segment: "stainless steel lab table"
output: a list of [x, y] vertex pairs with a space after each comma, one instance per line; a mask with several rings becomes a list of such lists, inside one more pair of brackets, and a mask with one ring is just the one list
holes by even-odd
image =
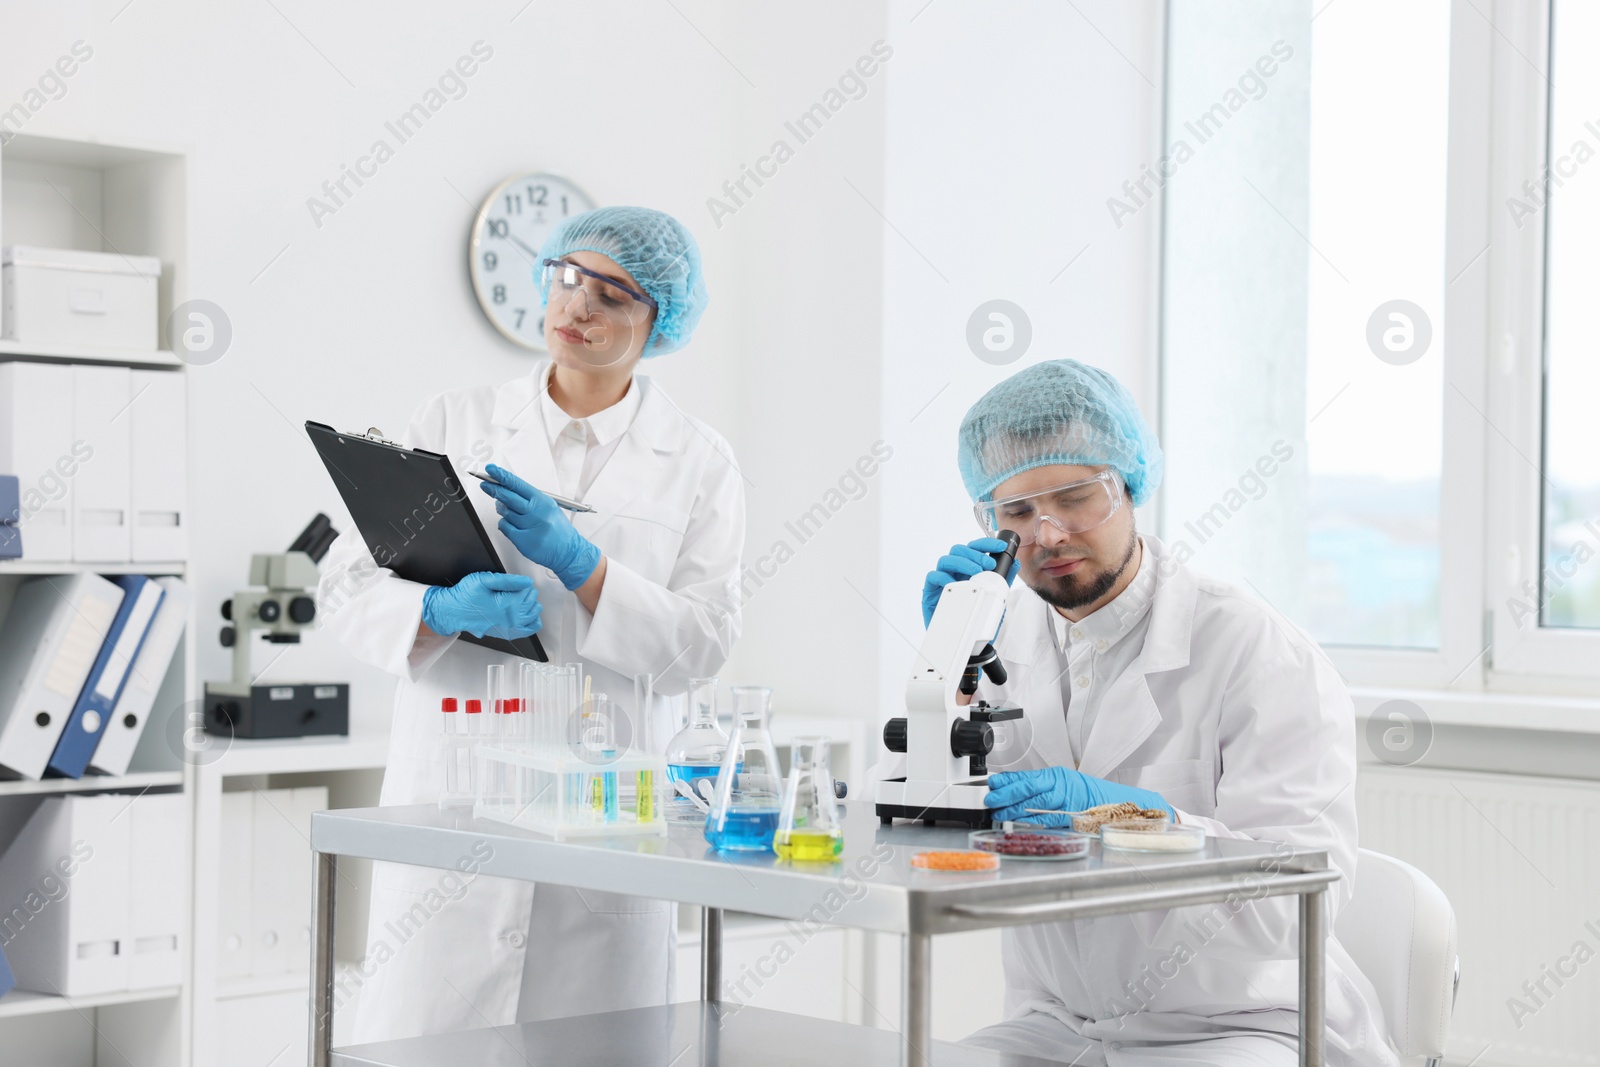
[[[740, 1035], [752, 1026], [813, 1032], [820, 1045], [835, 1044], [841, 1025], [748, 1008], [717, 1010], [721, 987], [721, 923], [723, 909], [898, 934], [903, 938], [902, 1012], [898, 1059], [903, 1065], [1025, 1062], [982, 1050], [935, 1044], [931, 1039], [931, 938], [937, 934], [1218, 902], [1237, 892], [1253, 897], [1299, 894], [1300, 1064], [1321, 1067], [1324, 1005], [1325, 889], [1339, 877], [1322, 851], [1299, 852], [1251, 840], [1211, 839], [1200, 853], [1102, 853], [1097, 842], [1086, 859], [1060, 862], [1004, 862], [998, 872], [955, 874], [918, 870], [909, 861], [921, 849], [966, 847], [966, 831], [903, 823], [881, 827], [867, 801], [847, 804], [844, 851], [838, 864], [787, 864], [768, 854], [718, 854], [708, 847], [697, 826], [673, 825], [669, 836], [557, 841], [496, 822], [426, 806], [334, 810], [313, 814], [311, 839], [315, 857], [311, 1066], [486, 1061], [466, 1049], [531, 1041], [515, 1061], [538, 1065], [575, 1062], [569, 1050], [584, 1047], [582, 1033], [616, 1042], [623, 1033], [651, 1034], [663, 1051], [670, 1035], [699, 1032], [701, 1062], [738, 1063], [726, 1029], [704, 1023], [728, 1015]], [[335, 867], [339, 855], [451, 870], [482, 841], [493, 851], [478, 867], [481, 874], [670, 900], [704, 907], [700, 989], [709, 1009], [688, 1006], [613, 1013], [332, 1051]], [[863, 1026], [851, 1062], [881, 1062], [882, 1035], [871, 1036]], [[792, 1034], [773, 1038], [795, 1049], [806, 1039]], [[456, 1053], [438, 1060], [430, 1050], [452, 1047]], [[721, 1039], [721, 1054], [709, 1059], [710, 1043]]]

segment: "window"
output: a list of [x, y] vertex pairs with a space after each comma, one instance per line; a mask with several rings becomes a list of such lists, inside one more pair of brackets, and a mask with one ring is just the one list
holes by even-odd
[[1400, 4], [1360, 0], [1324, 12], [1312, 23], [1308, 337], [1307, 350], [1307, 628], [1324, 644], [1438, 648], [1440, 608], [1440, 487], [1442, 444], [1449, 6], [1446, 0]]
[[[1163, 438], [1170, 462], [1161, 529], [1192, 548], [1198, 568], [1250, 587], [1327, 645], [1433, 649], [1440, 645], [1442, 411], [1450, 7], [1446, 0], [1396, 5], [1385, 0], [1341, 0], [1312, 20], [1279, 4], [1228, 10], [1191, 0], [1170, 5], [1167, 110], [1172, 156], [1198, 132], [1194, 120], [1242, 85], [1241, 72], [1275, 72], [1234, 111], [1165, 185]], [[1249, 478], [1255, 459], [1276, 447], [1289, 454], [1268, 479]]]
[[[1600, 37], [1600, 6], [1561, 0], [1554, 7], [1551, 40], [1550, 128], [1546, 151], [1549, 187], [1538, 191], [1548, 204], [1544, 211], [1546, 230], [1544, 384], [1542, 392], [1542, 545], [1538, 584], [1539, 624], [1548, 627], [1600, 628], [1600, 409], [1600, 247], [1595, 246], [1600, 225], [1600, 137], [1592, 130], [1600, 110], [1600, 68], [1592, 56]], [[1512, 207], [1538, 209], [1534, 197]]]
[[[1168, 153], [1182, 165], [1163, 169], [1162, 436], [1169, 466], [1160, 507], [1161, 535], [1200, 570], [1245, 585], [1320, 640], [1351, 683], [1592, 695], [1600, 690], [1600, 289], [1600, 67], [1600, 5], [1578, 0], [1482, 7], [1467, 0], [1338, 0], [1307, 13], [1264, 4], [1224, 11], [1198, 0], [1169, 4], [1166, 101]], [[1262, 54], [1275, 56], [1270, 77], [1239, 79]], [[1220, 101], [1229, 115], [1196, 135], [1196, 116], [1217, 116]]]

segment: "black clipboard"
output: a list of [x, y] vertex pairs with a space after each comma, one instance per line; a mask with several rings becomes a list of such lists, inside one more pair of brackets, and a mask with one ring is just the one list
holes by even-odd
[[[392, 569], [399, 577], [431, 586], [451, 586], [470, 573], [506, 571], [446, 455], [406, 448], [374, 436], [338, 432], [328, 425], [307, 420], [305, 427], [378, 566]], [[549, 659], [536, 634], [512, 640], [461, 633], [459, 638], [491, 649], [543, 662]]]

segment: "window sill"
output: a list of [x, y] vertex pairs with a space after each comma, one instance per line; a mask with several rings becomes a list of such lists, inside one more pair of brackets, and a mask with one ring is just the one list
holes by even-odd
[[[1575, 697], [1495, 693], [1473, 693], [1392, 687], [1350, 687], [1355, 706], [1358, 761], [1364, 765], [1463, 770], [1503, 774], [1600, 781], [1600, 699]], [[1418, 709], [1391, 708], [1376, 716], [1377, 710], [1390, 701], [1408, 701]]]
[[1349, 691], [1354, 699], [1357, 723], [1364, 723], [1379, 705], [1392, 700], [1406, 700], [1420, 707], [1431, 725], [1600, 735], [1600, 698], [1555, 696], [1496, 692], [1465, 693], [1457, 691], [1368, 686], [1350, 686]]

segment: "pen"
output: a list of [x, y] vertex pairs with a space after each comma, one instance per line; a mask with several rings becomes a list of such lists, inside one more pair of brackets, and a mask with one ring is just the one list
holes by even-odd
[[[588, 505], [551, 493], [545, 493], [560, 507], [573, 513], [595, 513], [596, 509]], [[499, 485], [497, 481], [485, 473], [469, 469], [468, 473], [472, 476], [484, 481], [490, 482]]]

